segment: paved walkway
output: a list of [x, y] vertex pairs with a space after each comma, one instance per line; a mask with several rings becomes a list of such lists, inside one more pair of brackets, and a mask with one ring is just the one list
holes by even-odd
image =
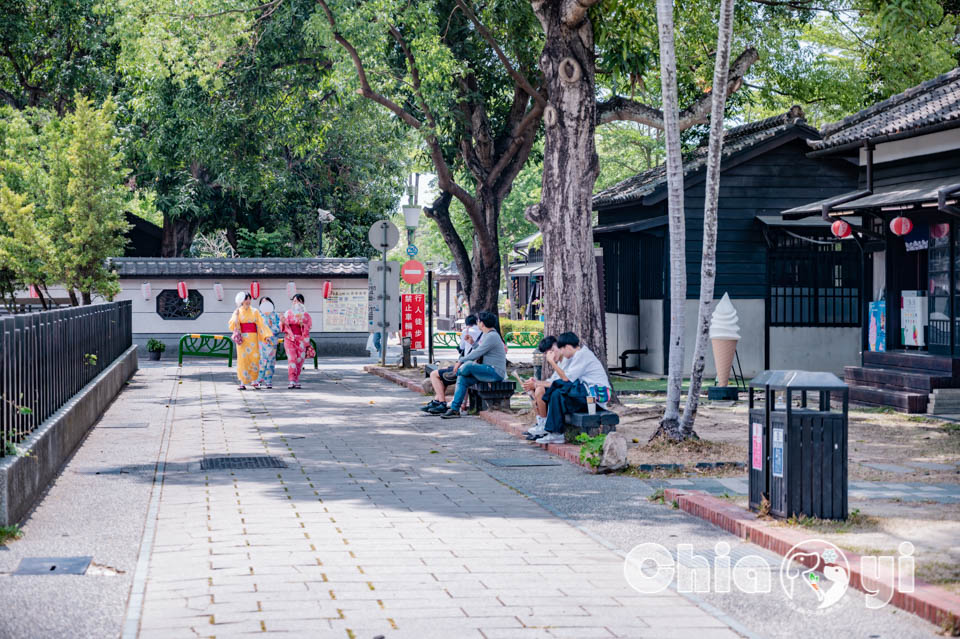
[[[25, 537], [0, 554], [0, 572], [9, 575], [22, 557], [92, 555], [98, 568], [84, 576], [0, 577], [0, 603], [8, 613], [0, 616], [0, 637], [232, 637], [246, 634], [369, 639], [500, 637], [793, 637], [799, 631], [833, 637], [918, 637], [931, 635], [933, 626], [893, 609], [869, 611], [853, 598], [822, 616], [791, 610], [783, 596], [730, 593], [637, 595], [622, 579], [622, 555], [637, 543], [655, 541], [671, 547], [682, 540], [708, 558], [718, 540], [729, 542], [734, 558], [748, 551], [766, 558], [772, 571], [780, 561], [701, 521], [645, 499], [654, 489], [633, 478], [592, 476], [472, 417], [451, 422], [423, 416], [412, 393], [361, 372], [357, 363], [338, 360], [306, 373], [303, 391], [235, 391], [232, 372], [219, 362], [184, 367], [146, 365], [103, 417], [25, 527]], [[222, 457], [249, 458], [247, 466], [277, 457], [285, 468], [213, 469]], [[504, 457], [553, 466], [497, 466], [490, 462]]]
[[[163, 482], [139, 628], [140, 638], [219, 637], [249, 632], [294, 632], [298, 636], [337, 637], [443, 638], [663, 636], [667, 628], [684, 627], [702, 637], [736, 637], [726, 625], [673, 592], [640, 598], [624, 581], [620, 556], [506, 486], [413, 427], [419, 418], [409, 397], [384, 392], [384, 382], [355, 372], [310, 374], [303, 391], [236, 392], [222, 368], [188, 368], [173, 394]], [[200, 470], [200, 461], [217, 456], [249, 457], [276, 456], [288, 466], [282, 469]]]

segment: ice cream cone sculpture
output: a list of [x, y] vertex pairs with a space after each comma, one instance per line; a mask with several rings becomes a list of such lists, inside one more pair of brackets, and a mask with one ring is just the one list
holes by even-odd
[[717, 386], [724, 387], [728, 385], [730, 371], [740, 336], [737, 312], [730, 300], [728, 294], [725, 293], [712, 314], [710, 330], [710, 334], [716, 367]]

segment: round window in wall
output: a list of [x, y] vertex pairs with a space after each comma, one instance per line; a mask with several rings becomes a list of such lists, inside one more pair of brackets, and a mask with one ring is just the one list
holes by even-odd
[[177, 290], [162, 290], [156, 297], [157, 313], [163, 320], [195, 320], [203, 313], [203, 296], [199, 291], [190, 289], [186, 300], [180, 298]]

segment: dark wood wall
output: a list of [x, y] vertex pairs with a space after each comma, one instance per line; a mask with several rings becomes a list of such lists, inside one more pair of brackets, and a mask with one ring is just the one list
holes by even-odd
[[[874, 186], [879, 187], [946, 177], [960, 177], [960, 158], [955, 150], [947, 152], [920, 156], [882, 163], [874, 163]], [[860, 168], [859, 184], [861, 189], [866, 186], [866, 166]]]
[[[767, 280], [766, 276], [767, 256], [762, 226], [755, 216], [779, 216], [781, 211], [809, 202], [851, 191], [857, 187], [857, 166], [845, 160], [807, 158], [809, 148], [804, 140], [795, 137], [777, 146], [775, 141], [767, 142], [769, 150], [753, 149], [728, 160], [729, 167], [723, 171], [720, 183], [716, 294], [729, 293], [731, 297], [761, 299], [766, 297]], [[685, 191], [686, 236], [688, 299], [699, 298], [703, 227], [704, 184], [702, 171], [687, 176], [689, 186]], [[598, 211], [600, 225], [644, 220], [666, 215], [666, 201], [661, 200], [649, 206], [628, 206]], [[620, 284], [608, 281], [637, 261], [622, 250], [618, 258], [623, 261], [616, 266], [607, 261], [608, 294]], [[669, 248], [664, 246], [662, 257], [662, 281], [667, 277]], [[646, 275], [642, 274], [632, 281], [644, 281]], [[660, 294], [668, 294], [668, 284]], [[610, 242], [601, 235], [597, 240]]]

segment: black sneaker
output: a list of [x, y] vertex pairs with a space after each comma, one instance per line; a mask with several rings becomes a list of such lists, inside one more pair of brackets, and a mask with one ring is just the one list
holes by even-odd
[[431, 408], [426, 412], [431, 415], [441, 415], [447, 411], [448, 407], [446, 403], [438, 402], [435, 406]]
[[436, 400], [431, 400], [429, 403], [421, 407], [420, 410], [424, 412], [429, 412], [429, 410], [435, 407], [440, 403]]
[[451, 408], [439, 416], [443, 419], [453, 419], [462, 417], [459, 410], [455, 410]]

